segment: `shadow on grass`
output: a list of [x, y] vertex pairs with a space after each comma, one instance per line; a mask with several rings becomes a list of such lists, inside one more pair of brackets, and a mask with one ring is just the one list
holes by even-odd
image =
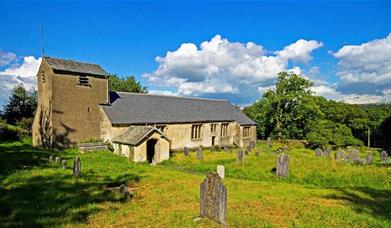
[[[0, 144], [0, 227], [45, 227], [60, 226], [66, 224], [76, 224], [85, 223], [90, 215], [102, 209], [98, 204], [104, 202], [116, 202], [120, 201], [117, 195], [105, 189], [107, 185], [126, 184], [139, 181], [141, 177], [135, 174], [125, 174], [121, 176], [107, 176], [104, 174], [97, 174], [92, 171], [85, 171], [79, 179], [73, 178], [70, 170], [65, 171], [59, 167], [54, 167], [45, 159], [50, 155], [52, 151], [46, 151], [35, 149], [28, 145], [19, 143], [14, 145]], [[29, 172], [15, 173], [19, 170], [29, 170], [33, 168], [39, 168]]]
[[356, 188], [340, 189], [335, 189], [340, 193], [326, 196], [327, 199], [341, 200], [349, 203], [352, 207], [357, 213], [365, 213], [374, 217], [379, 217], [386, 220], [391, 221], [391, 190], [385, 189], [376, 189], [365, 187], [354, 187]]

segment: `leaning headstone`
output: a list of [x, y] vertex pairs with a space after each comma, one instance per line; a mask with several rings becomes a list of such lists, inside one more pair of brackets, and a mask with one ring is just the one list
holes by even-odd
[[224, 179], [225, 175], [225, 167], [222, 165], [217, 165], [217, 174], [221, 177], [219, 178]]
[[282, 153], [277, 157], [276, 166], [276, 176], [283, 177], [289, 176], [288, 175], [288, 170], [289, 158], [287, 154], [286, 153]]
[[382, 151], [380, 155], [381, 161], [385, 162], [386, 161], [388, 160], [388, 155], [387, 151]]
[[226, 223], [227, 207], [227, 189], [223, 184], [218, 174], [210, 171], [205, 179], [200, 186], [200, 217], [204, 217], [209, 218], [224, 224]]
[[357, 160], [359, 160], [359, 150], [355, 149], [350, 149], [349, 159], [354, 162]]
[[52, 154], [49, 158], [50, 163], [51, 162], [54, 162], [54, 156]]
[[56, 164], [60, 164], [61, 162], [61, 158], [59, 157], [55, 157], [55, 162]]
[[326, 150], [324, 152], [324, 156], [326, 157], [330, 157], [330, 148], [326, 148]]
[[366, 163], [368, 164], [372, 164], [373, 162], [373, 156], [372, 152], [369, 151], [366, 158]]
[[184, 154], [185, 156], [189, 156], [190, 152], [189, 148], [188, 147], [184, 147]]
[[67, 160], [66, 159], [62, 159], [61, 162], [61, 166], [62, 164], [63, 169], [67, 169]]
[[270, 148], [271, 148], [272, 144], [272, 140], [269, 136], [267, 139], [267, 147]]
[[78, 158], [75, 158], [73, 166], [73, 176], [75, 177], [79, 177], [81, 173], [81, 162], [80, 157], [76, 157]]
[[245, 160], [245, 152], [243, 150], [239, 150], [237, 153], [237, 161], [241, 164], [243, 165]]
[[322, 149], [318, 148], [315, 150], [315, 154], [317, 157], [321, 157], [323, 152], [322, 153]]
[[201, 147], [198, 147], [197, 152], [197, 158], [198, 160], [202, 160], [203, 158], [203, 152]]
[[121, 196], [122, 201], [127, 202], [131, 200], [132, 196], [129, 190], [126, 185], [122, 184], [119, 189], [119, 192]]

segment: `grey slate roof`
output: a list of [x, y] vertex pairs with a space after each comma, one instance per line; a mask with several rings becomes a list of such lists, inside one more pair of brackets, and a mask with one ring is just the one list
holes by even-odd
[[60, 71], [88, 74], [100, 76], [107, 76], [108, 74], [102, 69], [100, 65], [88, 63], [79, 62], [71, 60], [67, 60], [49, 57], [44, 57], [44, 58], [48, 63], [52, 69]]
[[101, 105], [104, 111], [112, 124], [141, 124], [186, 123], [208, 122], [231, 121], [235, 121], [242, 125], [255, 125], [256, 123], [241, 112], [238, 108], [227, 101], [223, 100], [202, 99], [196, 98], [189, 98], [170, 96], [116, 92], [110, 92], [111, 105]]
[[157, 132], [168, 140], [170, 141], [165, 134], [156, 128], [149, 126], [130, 126], [124, 133], [119, 136], [114, 138], [112, 142], [130, 145], [138, 145], [143, 142], [143, 140], [147, 138], [152, 132]]

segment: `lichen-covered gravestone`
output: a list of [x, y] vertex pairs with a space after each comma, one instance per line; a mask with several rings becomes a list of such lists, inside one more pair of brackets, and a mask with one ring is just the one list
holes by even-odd
[[225, 167], [222, 165], [217, 165], [217, 174], [221, 177], [219, 178], [224, 179], [225, 177]]
[[226, 223], [227, 209], [227, 189], [223, 184], [218, 174], [210, 171], [205, 179], [200, 186], [200, 217], [204, 217], [212, 219], [224, 224]]
[[380, 155], [381, 161], [385, 162], [386, 161], [388, 160], [388, 153], [386, 151], [382, 151]]
[[185, 156], [189, 156], [190, 152], [189, 148], [188, 147], [184, 147], [184, 154]]
[[50, 163], [51, 162], [54, 162], [54, 156], [52, 154], [49, 158]]
[[276, 166], [276, 176], [283, 177], [289, 176], [288, 175], [288, 170], [289, 158], [287, 154], [283, 153], [277, 157]]
[[81, 173], [81, 162], [80, 157], [76, 157], [78, 158], [75, 158], [73, 166], [73, 176], [75, 177], [79, 177]]
[[372, 164], [373, 162], [373, 156], [372, 152], [369, 151], [366, 158], [366, 163], [368, 164]]
[[318, 148], [316, 149], [315, 150], [315, 156], [320, 157], [321, 157], [323, 152], [322, 153], [322, 149]]
[[62, 164], [63, 169], [67, 169], [67, 160], [66, 159], [62, 159], [61, 162], [61, 166]]
[[267, 147], [270, 148], [271, 148], [272, 144], [272, 140], [269, 136], [267, 139]]
[[245, 160], [245, 152], [243, 150], [239, 150], [237, 153], [237, 161], [241, 164], [243, 165]]
[[55, 162], [56, 164], [60, 164], [61, 162], [61, 158], [59, 157], [55, 157]]
[[198, 147], [197, 152], [197, 158], [198, 160], [202, 160], [203, 158], [203, 152], [201, 147]]
[[326, 148], [325, 152], [324, 153], [325, 157], [330, 157], [330, 148]]

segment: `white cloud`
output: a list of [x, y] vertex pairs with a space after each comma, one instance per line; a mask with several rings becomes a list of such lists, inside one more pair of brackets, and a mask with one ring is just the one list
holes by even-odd
[[[307, 62], [312, 59], [311, 52], [323, 45], [321, 42], [315, 41], [298, 40], [294, 43], [271, 55], [267, 55], [267, 51], [262, 46], [252, 42], [245, 43], [231, 42], [227, 39], [223, 38], [218, 34], [209, 41], [202, 42], [198, 48], [196, 44], [190, 43], [184, 43], [177, 50], [167, 52], [164, 57], [156, 57], [156, 60], [159, 64], [158, 68], [152, 73], [145, 73], [143, 76], [147, 78], [151, 83], [161, 87], [174, 87], [178, 95], [189, 95], [226, 94], [231, 94], [243, 96], [244, 93], [253, 99], [259, 96], [257, 93], [258, 87], [263, 87], [272, 85], [279, 72], [287, 70], [289, 62]], [[293, 66], [291, 70], [295, 72], [302, 72], [299, 66]]]
[[[17, 85], [21, 84], [28, 90], [32, 90], [36, 89], [36, 75], [38, 71], [41, 60], [41, 58], [36, 58], [32, 56], [25, 56], [21, 64], [13, 64], [4, 70], [0, 72], [0, 93], [1, 91], [0, 99], [0, 107], [4, 104], [8, 98], [11, 90]], [[12, 62], [7, 63], [11, 64]]]
[[1, 50], [0, 51], [0, 66], [8, 65], [10, 63], [15, 60], [16, 56], [17, 55], [11, 52], [5, 52]]
[[343, 83], [357, 83], [364, 82], [378, 85], [386, 83], [391, 85], [391, 33], [385, 38], [371, 41], [358, 45], [348, 45], [344, 46], [335, 53], [333, 53], [333, 56], [339, 59], [339, 68], [338, 75]]

